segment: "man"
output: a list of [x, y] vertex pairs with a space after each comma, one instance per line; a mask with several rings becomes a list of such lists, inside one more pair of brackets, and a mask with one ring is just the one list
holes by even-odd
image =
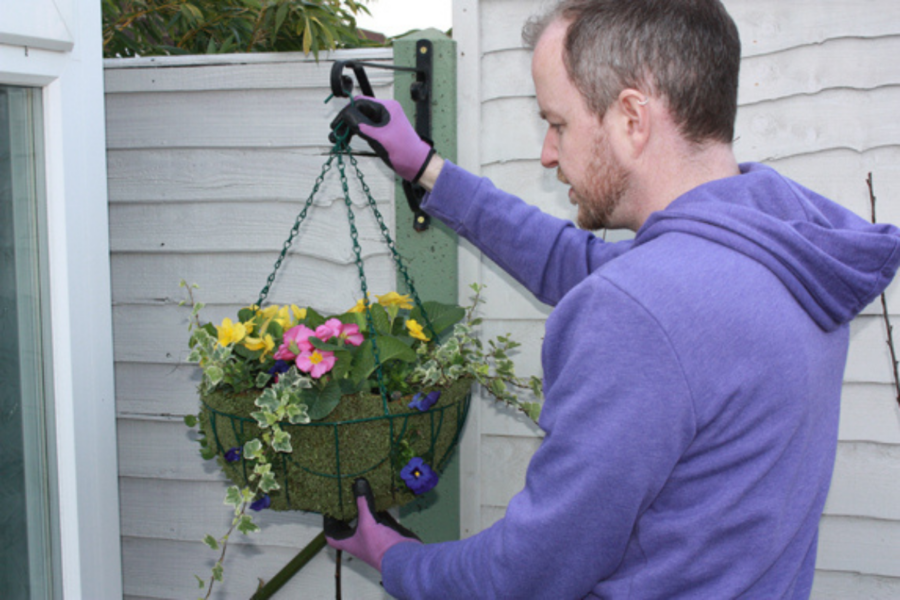
[[[384, 587], [398, 598], [807, 598], [812, 587], [818, 524], [828, 490], [835, 455], [842, 374], [846, 362], [849, 321], [888, 285], [900, 262], [900, 229], [872, 224], [759, 164], [737, 165], [732, 150], [740, 48], [736, 27], [718, 0], [566, 0], [525, 29], [534, 50], [532, 70], [541, 117], [549, 124], [540, 160], [568, 186], [582, 229], [544, 214], [435, 155], [414, 133], [396, 104], [359, 98], [338, 119], [367, 140], [400, 175], [431, 189], [423, 208], [465, 236], [555, 310], [547, 320], [543, 356], [545, 402], [540, 422], [546, 437], [529, 465], [525, 488], [511, 500], [505, 518], [476, 536], [457, 542], [425, 546], [367, 507], [365, 482], [358, 482], [360, 521], [354, 528], [329, 529], [330, 544], [351, 551], [382, 571]], [[604, 227], [633, 229], [635, 240], [607, 245], [586, 230]]]

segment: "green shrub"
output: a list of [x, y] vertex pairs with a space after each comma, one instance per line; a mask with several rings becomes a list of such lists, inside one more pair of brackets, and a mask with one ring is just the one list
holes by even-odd
[[378, 45], [366, 38], [356, 25], [356, 14], [369, 12], [362, 0], [102, 0], [104, 57], [118, 57], [257, 52], [301, 51], [307, 54], [331, 49]]

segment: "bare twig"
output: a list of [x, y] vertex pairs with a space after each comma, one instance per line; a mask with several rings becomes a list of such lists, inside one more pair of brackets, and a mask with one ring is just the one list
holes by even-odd
[[[881, 297], [882, 313], [886, 328], [887, 342], [890, 352], [892, 365], [894, 386], [898, 404], [900, 404], [900, 374], [898, 374], [898, 361], [892, 334], [893, 329], [890, 320], [886, 297], [886, 293], [882, 293]], [[867, 177], [867, 183], [869, 191], [869, 195], [871, 211], [871, 222], [876, 224], [876, 197], [874, 193], [873, 177], [871, 171]]]

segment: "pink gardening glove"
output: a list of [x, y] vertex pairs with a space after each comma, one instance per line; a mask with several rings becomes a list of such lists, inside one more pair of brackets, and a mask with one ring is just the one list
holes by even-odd
[[324, 528], [328, 544], [336, 549], [346, 551], [380, 571], [382, 559], [387, 550], [399, 543], [408, 542], [422, 543], [416, 535], [402, 526], [387, 512], [374, 513], [374, 497], [368, 482], [361, 478], [355, 481], [353, 487], [359, 514], [356, 526], [351, 527], [348, 523], [325, 516]]
[[379, 100], [363, 96], [357, 96], [352, 103], [347, 105], [332, 122], [331, 127], [337, 134], [342, 132], [351, 136], [356, 133], [366, 140], [379, 157], [403, 179], [415, 183], [423, 173], [434, 151], [430, 144], [422, 140], [408, 120], [399, 102], [392, 100]]

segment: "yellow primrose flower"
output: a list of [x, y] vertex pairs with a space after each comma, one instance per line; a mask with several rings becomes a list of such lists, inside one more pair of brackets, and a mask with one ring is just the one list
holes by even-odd
[[307, 314], [307, 308], [301, 308], [295, 305], [291, 305], [290, 309], [293, 315], [294, 322], [298, 322], [306, 318]]
[[218, 329], [218, 341], [221, 346], [227, 346], [231, 344], [240, 342], [247, 334], [247, 328], [242, 322], [233, 323], [230, 318], [225, 318]]
[[346, 312], [350, 313], [363, 313], [366, 308], [366, 303], [364, 299], [360, 299], [355, 303], [357, 304]]
[[244, 345], [247, 349], [252, 351], [263, 350], [263, 353], [260, 357], [260, 361], [264, 361], [265, 357], [274, 350], [275, 346], [274, 340], [270, 334], [266, 334], [263, 338], [249, 337], [245, 338]]
[[410, 295], [401, 295], [394, 291], [388, 293], [377, 297], [379, 304], [386, 307], [395, 306], [405, 309], [409, 309], [413, 308], [413, 305], [409, 296]]
[[422, 326], [412, 319], [408, 319], [406, 322], [406, 326], [409, 332], [410, 336], [416, 339], [424, 341], [429, 341], [430, 339], [424, 332]]
[[283, 330], [285, 330], [289, 328], [291, 324], [290, 307], [288, 306], [283, 306], [277, 310], [277, 312], [269, 319], [274, 321], [280, 325]]
[[274, 318], [278, 314], [279, 310], [279, 306], [275, 305], [271, 305], [257, 311], [257, 313], [267, 320]]

